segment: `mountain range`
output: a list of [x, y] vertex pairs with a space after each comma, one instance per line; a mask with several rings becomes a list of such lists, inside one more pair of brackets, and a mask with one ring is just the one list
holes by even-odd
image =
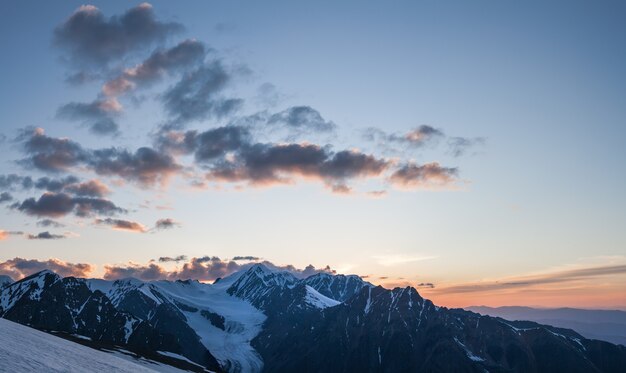
[[468, 310], [486, 315], [498, 317], [509, 320], [528, 320], [564, 328], [569, 328], [575, 330], [587, 338], [603, 340], [616, 344], [620, 344], [626, 346], [626, 311], [616, 310], [600, 310], [565, 308], [536, 308], [517, 306], [495, 307], [475, 306], [465, 308]]
[[108, 281], [99, 279], [63, 278], [48, 270], [37, 273], [16, 282], [6, 281], [0, 292], [0, 317], [58, 335], [100, 350], [123, 350], [145, 358], [192, 371], [245, 372], [597, 372], [626, 372], [626, 347], [584, 337], [571, 330], [525, 321], [511, 321], [464, 310], [439, 307], [423, 297], [412, 287], [388, 289], [372, 285], [359, 277], [321, 273], [303, 279], [286, 270], [256, 264], [210, 284], [189, 280], [146, 282], [134, 279]]

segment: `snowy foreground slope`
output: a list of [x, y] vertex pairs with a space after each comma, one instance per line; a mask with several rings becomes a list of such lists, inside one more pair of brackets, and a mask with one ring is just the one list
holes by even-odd
[[[358, 277], [320, 273], [303, 279], [288, 271], [258, 263], [210, 284], [193, 281], [141, 281], [134, 279], [111, 281], [62, 277], [50, 271], [43, 271], [0, 287], [0, 317], [42, 330], [61, 333], [91, 347], [117, 351], [115, 356], [130, 359], [125, 350], [146, 358], [130, 370], [161, 369], [163, 365], [149, 364], [147, 360], [197, 372], [483, 372], [626, 372], [626, 347], [586, 338], [573, 331], [526, 321], [509, 321], [463, 310], [438, 307], [410, 287], [387, 289], [367, 283]], [[43, 359], [38, 363], [78, 365], [77, 371], [98, 371], [97, 351], [91, 352], [86, 357], [60, 360], [54, 357], [54, 347], [40, 346], [26, 338], [20, 342], [28, 356], [21, 356], [22, 348], [9, 345], [3, 353], [16, 355], [2, 358], [13, 364], [29, 356]], [[50, 369], [34, 367], [34, 371], [55, 371]], [[80, 365], [83, 359], [89, 360], [89, 367]], [[125, 371], [116, 367], [102, 370]], [[13, 339], [3, 336], [5, 343]]]
[[74, 372], [78, 373], [91, 372], [135, 372], [140, 373], [169, 372], [174, 373], [183, 371], [169, 366], [156, 363], [143, 359], [139, 360], [129, 357], [123, 358], [121, 353], [117, 355], [96, 350], [4, 319], [0, 319], [0, 371], [17, 373], [24, 372]]

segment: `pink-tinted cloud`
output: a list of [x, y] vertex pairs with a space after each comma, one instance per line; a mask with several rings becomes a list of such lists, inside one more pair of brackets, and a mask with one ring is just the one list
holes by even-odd
[[88, 277], [94, 270], [96, 266], [86, 263], [72, 263], [53, 258], [43, 261], [32, 259], [25, 259], [17, 257], [0, 263], [0, 274], [11, 276], [15, 281], [45, 269], [51, 270], [63, 277], [69, 276], [80, 277]]
[[428, 164], [419, 165], [412, 163], [407, 163], [396, 170], [389, 176], [389, 180], [392, 185], [402, 188], [413, 189], [434, 189], [451, 187], [457, 180], [458, 169], [454, 168], [442, 167], [438, 162], [426, 163]]
[[101, 225], [106, 225], [112, 227], [112, 229], [125, 231], [139, 233], [143, 233], [147, 231], [146, 227], [140, 223], [132, 221], [125, 220], [119, 219], [105, 218], [107, 219], [96, 219], [95, 223]]

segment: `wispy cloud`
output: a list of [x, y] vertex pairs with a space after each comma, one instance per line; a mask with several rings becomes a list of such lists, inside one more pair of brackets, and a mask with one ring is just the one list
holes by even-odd
[[611, 265], [587, 267], [549, 272], [538, 274], [513, 277], [492, 281], [461, 284], [453, 285], [439, 288], [437, 292], [450, 294], [459, 293], [486, 292], [492, 292], [501, 290], [520, 289], [525, 289], [543, 285], [569, 283], [577, 281], [585, 281], [602, 277], [616, 275], [626, 275], [626, 264], [619, 264], [615, 265]]
[[408, 263], [421, 261], [435, 259], [438, 257], [436, 256], [413, 256], [397, 254], [391, 254], [389, 255], [385, 255], [375, 256], [371, 257], [376, 260], [380, 265], [385, 266], [393, 266]]

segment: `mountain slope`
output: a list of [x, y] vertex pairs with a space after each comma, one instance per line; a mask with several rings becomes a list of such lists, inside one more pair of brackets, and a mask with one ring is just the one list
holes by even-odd
[[166, 372], [176, 373], [182, 371], [172, 367], [143, 359], [136, 359], [128, 360], [112, 354], [95, 350], [31, 328], [6, 320], [0, 319], [0, 370], [15, 373], [39, 371], [40, 372], [74, 372], [78, 373], [89, 372]]
[[87, 280], [70, 277], [63, 278], [50, 271], [42, 271], [3, 288], [0, 293], [0, 316], [4, 318], [40, 329], [80, 335], [110, 346], [121, 346], [139, 353], [152, 353], [156, 351], [166, 351], [181, 355], [201, 365], [214, 370], [220, 370], [218, 362], [200, 342], [198, 337], [185, 321], [178, 320], [175, 307], [165, 304], [153, 308], [153, 320], [144, 320], [123, 309], [118, 309], [108, 296], [99, 289], [92, 290], [87, 284]]

